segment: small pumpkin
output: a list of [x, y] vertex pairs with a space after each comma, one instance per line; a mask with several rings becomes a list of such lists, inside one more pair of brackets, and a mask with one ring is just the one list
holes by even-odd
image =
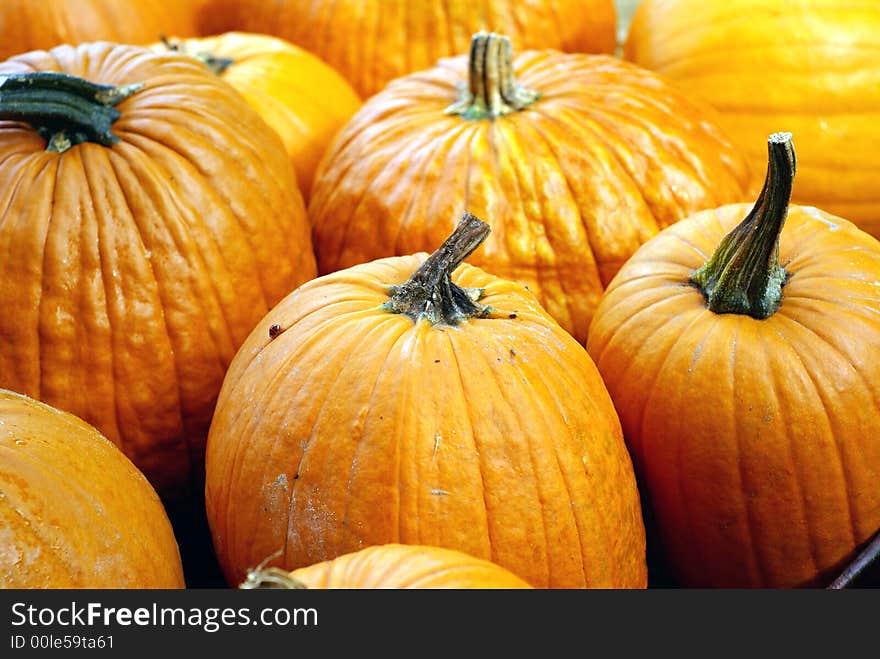
[[293, 589], [300, 588], [323, 589], [530, 589], [530, 585], [504, 568], [485, 560], [475, 558], [462, 552], [438, 547], [394, 544], [394, 543], [365, 548], [327, 561], [290, 571], [262, 566], [249, 571], [245, 580], [239, 587], [243, 589]]
[[511, 2], [507, 0], [486, 0], [476, 3], [439, 0], [258, 0], [215, 0], [201, 12], [200, 29], [204, 35], [236, 29], [278, 36], [314, 53], [339, 71], [363, 98], [375, 94], [394, 78], [433, 66], [439, 58], [465, 52], [472, 34], [482, 29], [508, 34], [518, 48], [554, 48], [571, 52], [613, 53], [617, 45], [615, 0], [555, 0], [551, 2]]
[[333, 136], [361, 105], [359, 97], [341, 75], [314, 55], [283, 40], [266, 35], [237, 32], [230, 32], [212, 37], [184, 39], [169, 39], [153, 48], [159, 52], [169, 49], [196, 57], [240, 92], [260, 115], [280, 136], [295, 168], [300, 189], [306, 200], [319, 161]]
[[100, 0], [1, 0], [0, 5], [0, 60], [34, 50], [48, 49], [63, 44], [76, 45], [80, 43], [104, 40], [120, 43], [148, 44], [156, 40], [162, 34], [178, 34], [188, 36], [197, 34], [197, 17], [202, 5], [209, 0]]
[[[873, 235], [880, 238], [880, 194], [874, 182], [880, 172], [880, 138], [877, 127], [880, 116], [880, 59], [877, 55], [876, 35], [880, 27], [880, 4], [874, 0], [855, 0], [844, 3], [821, 0], [797, 0], [782, 3], [774, 0], [642, 0], [634, 14], [623, 51], [626, 58], [663, 75], [694, 96], [718, 108], [720, 124], [752, 162], [762, 161], [764, 137], [782, 124], [797, 135], [801, 166], [793, 199], [796, 203], [813, 205], [850, 220]], [[755, 191], [760, 190], [762, 172], [756, 169], [753, 182]]]
[[157, 55], [144, 48], [102, 42], [29, 53], [0, 63], [0, 309], [0, 386], [37, 398], [81, 417], [122, 448], [165, 499], [201, 490], [205, 438], [226, 367], [255, 324], [291, 288], [316, 275], [304, 204], [280, 139], [232, 88], [192, 59], [178, 54]]
[[610, 284], [591, 325], [587, 347], [608, 386], [670, 564], [682, 585], [702, 587], [789, 587], [827, 584], [880, 527], [880, 287], [880, 243], [846, 220], [809, 206], [788, 205], [796, 163], [790, 133], [777, 133], [769, 138], [769, 164], [765, 185], [754, 206], [735, 204], [701, 212], [667, 229], [639, 249]]
[[184, 588], [184, 580], [180, 557], [172, 528], [156, 492], [123, 453], [93, 427], [78, 418], [27, 397], [0, 388], [0, 529], [0, 588]]
[[252, 567], [281, 548], [278, 566], [291, 571], [371, 546], [391, 543], [441, 546], [497, 563], [536, 587], [644, 587], [646, 583], [645, 537], [635, 480], [612, 403], [586, 350], [553, 321], [525, 288], [461, 263], [486, 237], [489, 226], [468, 214], [437, 252], [376, 260], [307, 282], [278, 304], [257, 326], [229, 367], [210, 430], [206, 463], [206, 506], [217, 555], [229, 584], [240, 584]]
[[321, 274], [382, 257], [430, 250], [453, 229], [453, 219], [466, 210], [490, 218], [494, 231], [473, 263], [528, 286], [561, 325], [583, 343], [592, 314], [606, 284], [636, 248], [662, 228], [700, 209], [743, 199], [748, 177], [745, 161], [712, 122], [712, 109], [691, 103], [655, 74], [608, 56], [530, 50], [513, 58], [509, 39], [494, 33], [475, 34], [470, 55], [443, 60], [433, 69], [397, 79], [388, 88], [367, 101], [330, 146], [317, 175], [309, 205], [314, 244]]

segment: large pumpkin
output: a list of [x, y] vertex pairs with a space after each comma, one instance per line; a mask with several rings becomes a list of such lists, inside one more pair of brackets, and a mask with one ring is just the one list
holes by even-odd
[[755, 206], [730, 205], [697, 214], [668, 229], [642, 247], [612, 281], [591, 325], [588, 347], [609, 388], [668, 557], [681, 583], [688, 586], [777, 587], [826, 584], [880, 527], [880, 261], [880, 243], [848, 221], [812, 207], [788, 205], [795, 159], [789, 134], [777, 134], [770, 138], [770, 166], [765, 186]]
[[0, 389], [0, 569], [0, 588], [183, 588], [184, 582], [180, 557], [169, 520], [154, 489], [119, 449], [81, 419], [19, 394]]
[[232, 88], [188, 56], [154, 54], [144, 48], [98, 43], [27, 54], [0, 64], [0, 180], [0, 386], [34, 397], [84, 418], [123, 449], [163, 495], [175, 495], [201, 476], [206, 433], [225, 371], [238, 347], [266, 311], [294, 286], [316, 275], [303, 202], [281, 140]]
[[613, 0], [566, 0], [518, 2], [507, 0], [484, 0], [478, 3], [435, 0], [215, 0], [204, 8], [200, 24], [201, 33], [210, 34], [236, 29], [279, 36], [316, 54], [341, 72], [363, 98], [380, 91], [392, 78], [433, 66], [438, 59], [465, 51], [473, 33], [482, 30], [494, 30], [509, 35], [517, 48], [554, 48], [571, 52], [613, 53], [616, 47], [616, 14]]
[[240, 92], [260, 115], [280, 136], [295, 168], [300, 189], [306, 199], [319, 161], [333, 136], [361, 105], [361, 101], [349, 84], [333, 69], [314, 55], [283, 40], [265, 35], [236, 32], [230, 32], [218, 36], [180, 40], [174, 39], [153, 47], [159, 51], [173, 49], [198, 58]]
[[[690, 94], [714, 105], [720, 112], [720, 124], [754, 163], [762, 161], [764, 138], [782, 124], [798, 136], [798, 148], [802, 164], [792, 199], [797, 203], [812, 204], [854, 222], [876, 237], [880, 237], [880, 188], [874, 183], [880, 173], [880, 94], [880, 58], [877, 54], [877, 34], [880, 29], [880, 4], [875, 0], [855, 0], [844, 2], [826, 0], [642, 0], [633, 17], [624, 49], [625, 57], [674, 81]], [[755, 190], [760, 188], [762, 171], [754, 171]]]
[[399, 79], [365, 103], [328, 149], [313, 188], [308, 210], [321, 274], [377, 258], [430, 250], [452, 230], [453, 219], [466, 210], [489, 218], [494, 231], [473, 262], [495, 274], [527, 285], [556, 320], [582, 342], [604, 286], [636, 248], [662, 228], [697, 210], [743, 199], [748, 176], [744, 161], [712, 122], [713, 112], [707, 107], [695, 105], [653, 73], [611, 57], [532, 50], [512, 58], [509, 41], [496, 34], [475, 35], [470, 55], [447, 59], [433, 69]]
[[208, 440], [206, 503], [217, 555], [230, 584], [239, 584], [251, 568], [280, 550], [278, 566], [290, 571], [373, 545], [395, 543], [441, 546], [497, 563], [537, 587], [645, 587], [645, 540], [638, 493], [614, 408], [595, 368], [583, 347], [554, 322], [525, 288], [460, 262], [484, 239], [489, 226], [467, 215], [449, 240], [429, 258], [422, 254], [368, 262], [306, 283], [277, 305], [256, 328], [232, 363], [221, 392]]
[[46, 49], [63, 44], [73, 44], [102, 40], [135, 44], [147, 44], [157, 40], [163, 34], [193, 35], [197, 33], [196, 18], [200, 6], [210, 0], [78, 0], [1, 0], [0, 5], [0, 60], [33, 50]]
[[438, 547], [414, 545], [390, 544], [369, 547], [289, 572], [282, 569], [262, 566], [249, 571], [240, 589], [272, 588], [353, 589], [529, 589], [530, 585], [509, 571], [489, 561], [472, 557], [462, 552]]

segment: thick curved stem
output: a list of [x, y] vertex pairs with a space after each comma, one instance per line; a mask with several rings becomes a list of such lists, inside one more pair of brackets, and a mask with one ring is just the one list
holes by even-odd
[[734, 313], [748, 315], [757, 319], [766, 319], [778, 309], [782, 298], [782, 288], [788, 276], [778, 260], [779, 238], [787, 214], [796, 167], [796, 161], [790, 133], [772, 134], [768, 140], [769, 156], [767, 174], [763, 188], [753, 208], [740, 224], [724, 237], [710, 260], [691, 275], [690, 281], [703, 292], [710, 310], [716, 313]]
[[120, 140], [112, 131], [112, 125], [122, 114], [114, 107], [143, 87], [143, 83], [118, 87], [95, 84], [79, 78], [58, 72], [34, 72], [0, 76], [0, 119], [18, 121], [30, 124], [48, 141], [47, 150], [62, 152], [74, 145], [85, 142], [92, 142], [109, 146]]
[[480, 305], [476, 302], [482, 295], [482, 289], [465, 289], [452, 282], [451, 274], [470, 254], [480, 246], [490, 232], [490, 226], [466, 211], [451, 235], [413, 274], [405, 284], [390, 287], [390, 299], [384, 306], [387, 311], [408, 315], [416, 322], [423, 318], [434, 324], [454, 325], [468, 318], [487, 316], [491, 308]]
[[467, 119], [492, 119], [524, 109], [540, 98], [540, 93], [520, 85], [515, 78], [512, 61], [512, 47], [508, 37], [492, 33], [481, 32], [474, 35], [472, 39], [469, 60], [469, 83], [459, 87], [459, 101], [445, 109], [447, 113], [460, 115]]

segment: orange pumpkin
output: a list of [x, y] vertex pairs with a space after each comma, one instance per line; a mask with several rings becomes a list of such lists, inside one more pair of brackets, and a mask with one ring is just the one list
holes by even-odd
[[300, 190], [307, 199], [317, 165], [333, 136], [361, 105], [361, 101], [352, 88], [336, 71], [312, 54], [283, 40], [265, 35], [236, 32], [231, 32], [212, 37], [174, 40], [153, 47], [160, 52], [168, 48], [197, 57], [241, 93], [258, 113], [280, 136], [296, 170]]
[[431, 546], [391, 544], [373, 546], [326, 561], [288, 572], [279, 568], [261, 567], [249, 571], [241, 589], [271, 588], [356, 589], [530, 589], [530, 585], [504, 568], [485, 560], [475, 558], [462, 552]]
[[83, 417], [124, 450], [164, 497], [200, 482], [207, 429], [226, 368], [244, 339], [270, 307], [293, 287], [316, 275], [307, 219], [290, 162], [277, 136], [231, 87], [187, 56], [154, 54], [144, 48], [98, 43], [28, 53], [0, 65], [0, 229], [0, 385]]
[[393, 543], [441, 546], [497, 563], [536, 587], [645, 587], [646, 581], [645, 537], [637, 489], [616, 414], [599, 375], [583, 347], [552, 320], [525, 288], [460, 262], [484, 240], [489, 226], [467, 214], [449, 240], [429, 258], [424, 254], [376, 260], [308, 282], [278, 304], [255, 329], [229, 368], [211, 425], [206, 463], [206, 506], [217, 555], [229, 583], [240, 584], [249, 569], [280, 549], [279, 566], [290, 571], [374, 545]]
[[183, 588], [184, 582], [180, 557], [171, 526], [156, 492], [127, 458], [97, 430], [76, 417], [19, 394], [0, 389], [0, 529], [0, 588]]
[[826, 584], [880, 527], [880, 287], [880, 243], [848, 221], [811, 207], [788, 205], [794, 171], [794, 154], [789, 134], [774, 134], [769, 142], [770, 162], [765, 186], [755, 206], [729, 205], [700, 213], [667, 229], [639, 249], [611, 283], [591, 325], [588, 347], [608, 386], [671, 566], [683, 585], [706, 587], [782, 587]]
[[583, 343], [591, 316], [606, 284], [635, 249], [662, 228], [697, 210], [743, 199], [748, 176], [745, 163], [711, 121], [711, 109], [692, 104], [655, 74], [610, 57], [533, 50], [512, 58], [509, 41], [497, 34], [476, 34], [470, 55], [448, 59], [429, 71], [400, 78], [367, 102], [330, 145], [313, 187], [308, 210], [321, 274], [384, 256], [428, 251], [452, 230], [452, 219], [466, 210], [490, 218], [494, 232], [473, 262], [494, 274], [526, 284], [561, 325]]
[[[798, 136], [798, 147], [802, 163], [792, 199], [797, 203], [814, 205], [850, 220], [880, 238], [880, 189], [875, 183], [880, 170], [880, 94], [880, 59], [877, 55], [876, 35], [880, 27], [880, 4], [874, 0], [854, 0], [843, 3], [826, 0], [642, 0], [632, 19], [623, 56], [674, 81], [690, 94], [714, 105], [720, 112], [720, 124], [753, 163], [762, 161], [764, 137], [782, 124]], [[760, 189], [762, 171], [755, 170], [754, 190]]]
[[616, 47], [616, 14], [613, 0], [555, 0], [551, 2], [511, 2], [507, 0], [486, 0], [480, 3], [450, 2], [443, 0], [333, 0], [215, 0], [202, 11], [200, 28], [205, 35], [236, 29], [279, 36], [316, 54], [339, 71], [364, 99], [379, 91], [393, 78], [433, 66], [438, 58], [464, 52], [472, 34], [480, 30], [494, 30], [508, 34], [518, 48], [556, 48], [564, 51], [613, 53]]
[[200, 5], [208, 0], [105, 0], [1, 0], [0, 5], [0, 60], [33, 50], [47, 49], [59, 45], [104, 40], [122, 43], [147, 44], [157, 40], [161, 34], [179, 34], [189, 36], [197, 33], [196, 18]]

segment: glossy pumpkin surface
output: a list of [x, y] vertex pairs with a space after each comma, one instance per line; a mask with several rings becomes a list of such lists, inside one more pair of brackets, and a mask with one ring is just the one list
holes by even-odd
[[281, 587], [321, 589], [529, 589], [529, 584], [496, 564], [470, 556], [462, 552], [436, 547], [412, 545], [387, 544], [373, 546], [326, 561], [288, 572], [273, 568], [251, 571], [241, 588]]
[[[457, 85], [480, 85], [482, 59], [474, 54], [446, 59], [433, 69], [397, 79], [387, 89], [368, 100], [338, 136], [326, 154], [313, 187], [309, 210], [320, 273], [326, 273], [376, 258], [432, 250], [452, 228], [455, 218], [466, 210], [488, 219], [494, 231], [471, 261], [494, 274], [526, 284], [555, 319], [579, 340], [584, 342], [592, 314], [606, 284], [638, 246], [666, 226], [697, 210], [744, 199], [749, 175], [744, 160], [712, 122], [713, 110], [693, 103], [655, 74], [612, 57], [532, 50], [512, 57], [513, 84], [538, 96], [524, 106], [493, 117], [460, 101]], [[502, 44], [493, 64], [496, 80], [510, 74]], [[485, 106], [499, 91], [472, 89], [474, 98]], [[492, 48], [496, 35], [477, 35], [474, 40], [488, 39]]]
[[[208, 440], [206, 503], [216, 551], [229, 583], [240, 584], [248, 570], [279, 550], [278, 566], [290, 571], [381, 543], [438, 545], [497, 563], [536, 587], [645, 587], [646, 581], [644, 530], [632, 468], [610, 398], [586, 350], [552, 320], [525, 288], [465, 264], [455, 271], [450, 286], [469, 299], [479, 297], [479, 315], [448, 322], [389, 311], [391, 285], [404, 285], [427, 260], [425, 254], [377, 260], [316, 279], [298, 289], [275, 307], [257, 327], [234, 359], [224, 383]], [[445, 313], [448, 289], [423, 302], [425, 314]]]
[[[876, 127], [880, 118], [880, 59], [877, 55], [876, 35], [880, 27], [880, 4], [872, 0], [798, 0], [780, 3], [776, 0], [643, 0], [633, 16], [623, 56], [672, 80], [689, 94], [712, 104], [720, 111], [720, 123], [733, 140], [755, 163], [763, 160], [763, 137], [782, 126], [797, 136], [801, 165], [793, 198], [796, 203], [813, 205], [856, 223], [859, 227], [880, 238], [880, 188], [875, 183], [880, 171], [880, 135]], [[762, 170], [753, 171], [755, 191], [760, 187]]]
[[553, 48], [573, 52], [613, 53], [616, 46], [616, 14], [613, 0], [556, 0], [551, 3], [532, 0], [486, 0], [477, 3], [436, 0], [218, 0], [202, 12], [200, 30], [208, 34], [235, 29], [274, 35], [306, 48], [338, 70], [364, 99], [379, 91], [393, 78], [434, 66], [439, 58], [466, 51], [473, 32], [493, 30], [509, 35], [517, 48]]
[[[231, 32], [216, 36], [169, 41], [169, 45], [182, 53], [201, 58], [223, 78], [245, 97], [249, 103], [280, 136], [295, 168], [300, 189], [306, 199], [319, 161], [333, 136], [361, 105], [359, 97], [341, 75], [314, 55], [281, 39], [259, 34]], [[158, 45], [153, 48], [161, 53], [168, 46]]]
[[76, 417], [29, 398], [0, 389], [0, 573], [0, 588], [184, 588], [180, 557], [171, 526], [156, 492], [126, 457], [94, 428]]
[[634, 462], [656, 518], [659, 536], [681, 585], [705, 587], [784, 587], [826, 584], [880, 527], [880, 408], [880, 243], [846, 220], [811, 207], [791, 205], [778, 244], [778, 262], [786, 272], [778, 308], [763, 320], [742, 313], [717, 313], [708, 308], [705, 296], [689, 279], [707, 261], [726, 234], [750, 212], [750, 205], [737, 204], [704, 211], [667, 229], [640, 248], [611, 283], [593, 321], [587, 346], [613, 397]]
[[240, 345], [265, 312], [294, 286], [316, 275], [304, 205], [280, 139], [231, 87], [186, 56], [154, 54], [142, 48], [99, 43], [27, 54], [0, 64], [0, 75], [33, 72], [63, 72], [91, 82], [119, 86], [145, 84], [115, 106], [120, 116], [111, 127], [117, 142], [107, 145], [87, 141], [60, 152], [47, 151], [47, 141], [31, 124], [0, 120], [0, 353], [0, 386], [32, 396], [81, 417], [122, 448], [163, 496], [175, 494], [201, 479], [205, 437], [226, 368]]

